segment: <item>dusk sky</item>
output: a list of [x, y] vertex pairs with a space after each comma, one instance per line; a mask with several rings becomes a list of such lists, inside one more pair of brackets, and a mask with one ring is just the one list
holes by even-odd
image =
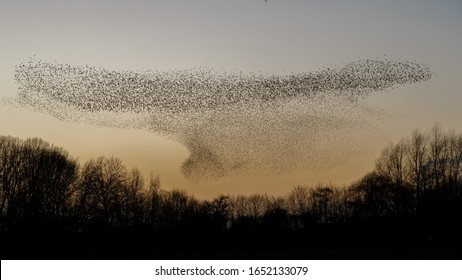
[[[101, 155], [119, 157], [128, 168], [138, 167], [147, 179], [150, 173], [160, 176], [163, 187], [167, 189], [180, 188], [200, 198], [208, 198], [221, 193], [242, 194], [265, 193], [278, 195], [286, 193], [296, 184], [330, 183], [341, 186], [351, 183], [373, 169], [375, 160], [385, 146], [411, 134], [414, 129], [429, 130], [437, 121], [446, 129], [455, 129], [457, 133], [462, 133], [462, 1], [428, 1], [290, 1], [254, 0], [212, 1], [6, 1], [0, 1], [0, 103], [0, 134], [23, 138], [38, 137], [65, 149], [82, 164], [87, 160]], [[269, 172], [251, 172], [196, 182], [188, 180], [179, 169], [189, 155], [187, 148], [177, 141], [149, 130], [95, 125], [77, 119], [62, 121], [49, 115], [8, 105], [18, 95], [18, 85], [14, 79], [15, 66], [33, 57], [38, 60], [80, 66], [88, 65], [118, 71], [161, 71], [206, 68], [232, 73], [261, 73], [265, 75], [289, 75], [294, 73], [315, 72], [326, 67], [340, 67], [350, 62], [368, 59], [384, 59], [413, 61], [427, 65], [434, 74], [432, 78], [420, 83], [400, 85], [384, 91], [374, 92], [360, 102], [361, 107], [378, 112], [372, 116], [378, 120], [371, 121], [367, 115], [356, 117], [357, 122], [372, 122], [353, 133], [345, 135], [343, 130], [313, 131], [318, 137], [310, 136], [308, 141], [332, 144], [330, 164], [321, 168], [301, 168], [276, 174]], [[361, 152], [344, 147], [361, 140]], [[335, 158], [335, 153], [347, 150], [346, 155]]]

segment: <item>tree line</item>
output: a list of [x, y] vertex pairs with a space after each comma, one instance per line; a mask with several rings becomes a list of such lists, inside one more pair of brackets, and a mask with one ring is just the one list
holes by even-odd
[[[186, 232], [193, 235], [232, 236], [243, 239], [253, 234], [278, 235], [299, 240], [312, 236], [324, 240], [331, 237], [343, 236], [342, 242], [347, 242], [346, 236], [356, 236], [356, 241], [378, 235], [382, 239], [393, 235], [403, 242], [420, 238], [426, 242], [436, 236], [443, 240], [457, 240], [462, 216], [462, 134], [457, 134], [453, 131], [444, 132], [438, 124], [428, 132], [413, 131], [412, 135], [386, 147], [376, 162], [375, 169], [354, 183], [342, 188], [324, 184], [312, 186], [296, 185], [286, 196], [273, 196], [265, 194], [256, 194], [248, 196], [223, 194], [208, 200], [200, 200], [182, 190], [162, 190], [159, 177], [153, 176], [146, 180], [137, 169], [128, 170], [118, 158], [98, 157], [81, 164], [64, 150], [37, 138], [24, 140], [8, 136], [0, 136], [0, 230], [3, 234], [30, 233], [90, 234], [97, 233], [142, 233], [149, 237], [157, 234], [167, 237]], [[370, 233], [371, 228], [379, 229]]]

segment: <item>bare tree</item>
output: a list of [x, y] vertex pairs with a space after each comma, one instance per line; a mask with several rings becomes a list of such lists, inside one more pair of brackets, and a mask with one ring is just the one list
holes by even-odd
[[371, 172], [362, 178], [356, 186], [355, 191], [359, 194], [358, 199], [357, 211], [356, 215], [375, 218], [386, 216], [392, 213], [392, 199], [390, 191], [390, 187], [392, 183], [389, 177], [381, 175], [375, 172]]
[[222, 230], [226, 229], [230, 226], [231, 216], [231, 197], [228, 195], [220, 195], [211, 201], [209, 209], [210, 209], [209, 214], [212, 218], [212, 223], [217, 227]]
[[154, 176], [152, 173], [149, 180], [148, 188], [147, 201], [147, 213], [149, 220], [150, 227], [153, 229], [158, 229], [160, 225], [160, 218], [162, 203], [162, 193], [160, 180], [159, 176]]
[[287, 203], [284, 197], [268, 196], [267, 194], [265, 197], [266, 201], [266, 205], [267, 211], [274, 211], [282, 209], [286, 210], [285, 209], [285, 207]]
[[231, 197], [231, 215], [234, 220], [236, 220], [242, 217], [247, 216], [246, 210], [246, 197], [242, 195], [239, 195]]
[[1, 135], [0, 140], [0, 174], [1, 178], [0, 182], [1, 194], [1, 229], [7, 230], [9, 225], [15, 221], [17, 217], [20, 205], [19, 197], [21, 188], [21, 180], [22, 174], [21, 167], [22, 157], [20, 140], [9, 136], [5, 137]]
[[266, 210], [266, 200], [264, 196], [260, 194], [256, 194], [249, 196], [247, 199], [247, 212], [250, 217], [256, 220], [262, 217], [264, 214]]
[[447, 138], [442, 131], [440, 124], [435, 124], [432, 129], [430, 135], [430, 157], [428, 163], [432, 182], [431, 187], [438, 188], [442, 184], [443, 184], [446, 178], [446, 174], [447, 160]]
[[429, 150], [428, 145], [428, 137], [417, 130], [415, 130], [412, 135], [410, 140], [408, 144], [407, 154], [408, 162], [408, 177], [411, 184], [415, 187], [416, 193], [416, 197], [417, 203], [419, 203], [422, 195], [422, 191], [425, 192], [426, 184], [424, 184], [425, 169], [425, 165], [428, 161], [429, 156], [428, 154]]
[[401, 140], [400, 142], [395, 145], [391, 144], [383, 150], [381, 155], [376, 162], [376, 169], [379, 174], [385, 176], [389, 177], [394, 183], [402, 186], [405, 180], [406, 166], [406, 155], [407, 149], [405, 141]]
[[193, 226], [194, 219], [196, 215], [200, 210], [199, 202], [192, 196], [188, 196], [186, 192], [181, 190], [176, 189], [171, 191], [161, 193], [161, 199], [160, 220], [159, 218], [160, 224], [169, 229], [176, 228], [182, 228], [189, 227]]
[[333, 207], [332, 207], [334, 195], [334, 189], [331, 187], [319, 185], [318, 186], [310, 190], [310, 205], [311, 213], [317, 218], [317, 222], [322, 224], [329, 223], [331, 218], [332, 214]]
[[112, 158], [98, 157], [100, 158], [90, 160], [84, 164], [81, 171], [80, 180], [77, 191], [77, 202], [81, 214], [85, 215], [87, 221], [93, 221], [93, 225], [103, 225], [107, 227], [119, 227], [126, 223], [122, 214], [122, 210], [127, 202], [126, 189], [128, 179], [127, 175], [127, 171], [119, 159], [111, 157]]
[[451, 130], [447, 135], [447, 177], [450, 185], [456, 185], [460, 178], [462, 171], [462, 134], [456, 135], [455, 131]]
[[307, 213], [308, 213], [309, 209], [310, 197], [310, 192], [308, 187], [303, 185], [296, 185], [292, 190], [287, 197], [286, 202], [287, 200], [287, 207], [290, 214], [295, 215], [303, 215]]
[[58, 226], [62, 221], [69, 207], [69, 200], [72, 193], [72, 185], [77, 177], [78, 166], [75, 160], [70, 158], [67, 152], [40, 139], [36, 138], [23, 141], [9, 137], [2, 137], [0, 141], [0, 171], [2, 217], [5, 217], [9, 224], [22, 220], [27, 224], [32, 225], [37, 223]]
[[124, 216], [127, 218], [128, 223], [130, 227], [141, 225], [145, 220], [146, 212], [145, 208], [147, 205], [147, 193], [144, 187], [144, 180], [139, 170], [137, 169], [132, 169], [128, 176], [127, 183], [125, 187], [126, 207]]

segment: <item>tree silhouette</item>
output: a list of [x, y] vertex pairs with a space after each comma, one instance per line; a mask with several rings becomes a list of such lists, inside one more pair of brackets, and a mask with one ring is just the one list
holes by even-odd
[[1, 190], [2, 228], [18, 225], [27, 227], [32, 226], [36, 227], [44, 223], [55, 226], [62, 223], [64, 218], [68, 213], [73, 184], [77, 178], [78, 165], [75, 160], [71, 159], [66, 152], [59, 148], [50, 145], [42, 140], [35, 138], [24, 141], [9, 137], [0, 137]]
[[125, 203], [124, 216], [127, 222], [127, 226], [131, 228], [143, 227], [144, 223], [146, 222], [147, 216], [147, 200], [148, 198], [146, 190], [144, 188], [144, 179], [139, 170], [137, 169], [132, 169], [128, 176], [126, 184], [124, 191]]
[[81, 177], [76, 190], [76, 200], [77, 210], [80, 216], [83, 216], [85, 221], [91, 226], [104, 229], [108, 229], [113, 227], [117, 228], [125, 225], [126, 221], [123, 216], [123, 210], [127, 201], [126, 193], [127, 189], [128, 176], [127, 171], [119, 159], [100, 157], [99, 158], [90, 160], [83, 165], [81, 172]]
[[403, 185], [405, 181], [405, 175], [407, 167], [406, 164], [407, 164], [406, 159], [407, 147], [404, 139], [395, 145], [390, 144], [387, 148], [382, 151], [381, 157], [377, 160], [376, 165], [376, 169], [379, 174], [387, 177], [391, 179], [393, 183], [399, 185]]
[[408, 145], [408, 165], [409, 169], [407, 173], [407, 177], [410, 183], [410, 184], [414, 186], [416, 195], [415, 200], [415, 212], [419, 209], [422, 202], [422, 192], [426, 193], [425, 192], [426, 184], [424, 184], [425, 169], [425, 165], [428, 160], [428, 137], [417, 130], [415, 130], [412, 135]]
[[447, 139], [443, 133], [440, 124], [435, 124], [431, 131], [430, 136], [430, 143], [429, 141], [430, 149], [430, 156], [428, 164], [429, 166], [432, 183], [430, 187], [438, 188], [445, 181], [446, 177], [446, 172], [447, 165], [446, 163], [448, 159], [446, 153], [447, 143]]
[[[451, 131], [445, 132], [436, 124], [429, 133], [414, 131], [410, 137], [388, 145], [377, 160], [375, 168], [357, 181], [343, 188], [322, 184], [312, 186], [296, 185], [287, 195], [278, 197], [261, 194], [249, 195], [219, 195], [210, 200], [200, 200], [182, 190], [166, 190], [162, 188], [159, 177], [151, 175], [147, 181], [137, 169], [128, 170], [119, 159], [103, 157], [89, 160], [81, 166], [66, 151], [37, 138], [24, 140], [0, 135], [0, 232], [4, 236], [2, 246], [6, 252], [16, 252], [21, 245], [24, 252], [30, 252], [44, 244], [52, 243], [59, 234], [68, 238], [67, 247], [56, 245], [55, 249], [74, 252], [91, 247], [93, 240], [98, 240], [98, 246], [108, 252], [146, 250], [161, 252], [194, 250], [231, 251], [247, 249], [260, 250], [319, 250], [423, 250], [429, 249], [460, 252], [462, 248], [460, 224], [462, 213], [462, 135]], [[210, 242], [212, 238], [220, 241], [221, 246]]]

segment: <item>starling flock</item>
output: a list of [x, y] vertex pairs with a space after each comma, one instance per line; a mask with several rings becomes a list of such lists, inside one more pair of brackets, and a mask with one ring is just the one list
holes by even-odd
[[244, 173], [261, 174], [285, 172], [296, 169], [315, 169], [333, 165], [361, 151], [371, 140], [370, 132], [385, 113], [365, 105], [361, 101], [373, 92], [381, 91], [401, 85], [422, 82], [432, 78], [432, 73], [428, 66], [416, 62], [385, 60], [359, 60], [336, 68], [324, 68], [319, 71], [281, 76], [261, 74], [228, 73], [206, 68], [197, 68], [179, 71], [113, 71], [98, 67], [76, 66], [32, 59], [16, 66], [15, 77], [19, 90], [15, 103], [22, 107], [49, 114], [66, 121], [82, 122], [104, 126], [147, 130], [182, 143], [190, 152], [189, 158], [185, 160], [181, 168], [184, 175], [194, 181]]

